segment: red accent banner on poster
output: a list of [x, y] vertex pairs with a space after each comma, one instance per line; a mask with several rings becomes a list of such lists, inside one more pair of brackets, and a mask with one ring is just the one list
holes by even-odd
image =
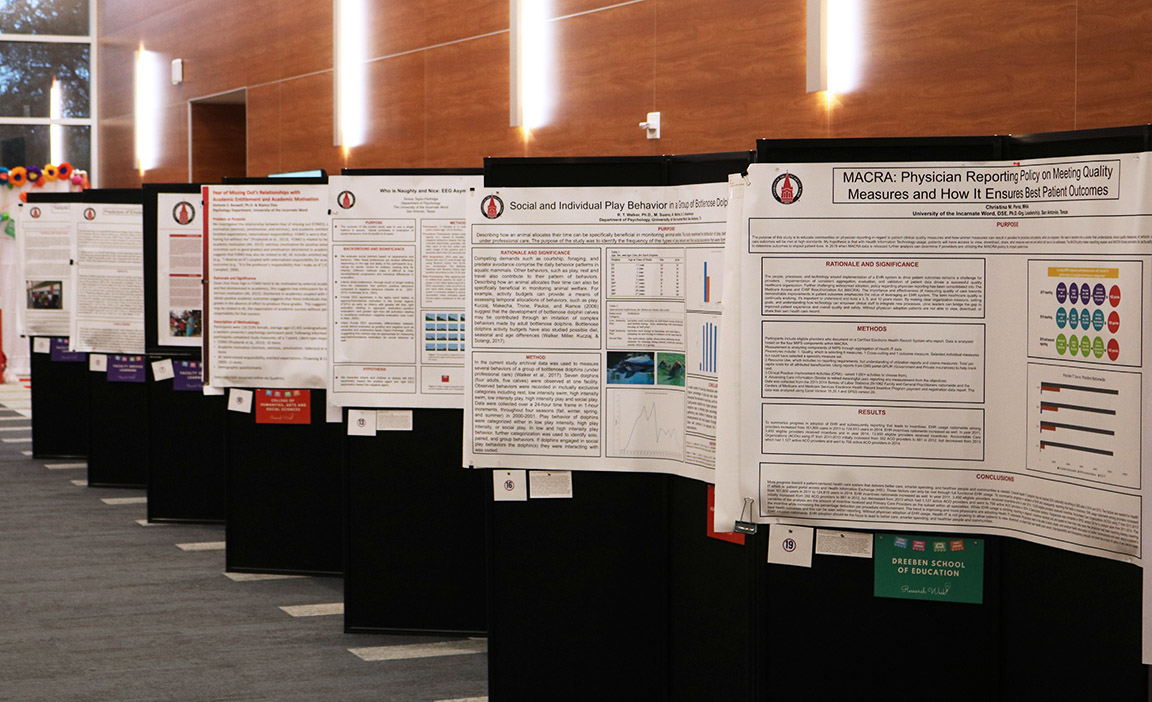
[[255, 420], [257, 424], [310, 424], [310, 390], [304, 389], [300, 390], [258, 389], [255, 393]]

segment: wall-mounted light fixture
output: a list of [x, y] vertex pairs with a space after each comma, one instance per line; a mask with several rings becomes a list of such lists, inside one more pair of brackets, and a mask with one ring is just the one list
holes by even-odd
[[160, 98], [164, 82], [164, 66], [159, 54], [145, 50], [142, 43], [136, 54], [135, 74], [135, 148], [138, 168], [142, 177], [144, 172], [158, 166], [160, 149], [159, 143], [162, 108]]
[[554, 101], [552, 78], [554, 71], [552, 56], [553, 43], [550, 0], [509, 0], [510, 22], [510, 126], [531, 129], [545, 125], [550, 121]]
[[344, 147], [346, 154], [348, 149], [364, 143], [366, 136], [367, 75], [366, 68], [366, 27], [367, 19], [366, 0], [334, 0], [335, 94], [335, 145]]
[[857, 86], [859, 79], [862, 21], [861, 0], [807, 0], [807, 92], [826, 91], [834, 93], [848, 93]]

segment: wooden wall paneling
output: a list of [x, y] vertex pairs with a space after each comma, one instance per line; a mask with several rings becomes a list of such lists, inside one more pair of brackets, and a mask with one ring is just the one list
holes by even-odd
[[134, 113], [134, 86], [135, 54], [139, 44], [138, 40], [134, 41], [129, 38], [117, 38], [115, 39], [103, 39], [98, 43], [97, 60], [99, 85], [97, 90], [99, 118], [103, 119], [127, 116], [131, 118]]
[[248, 89], [246, 110], [247, 130], [247, 176], [260, 177], [284, 171], [281, 165], [281, 87], [279, 82]]
[[1075, 1], [1026, 0], [1008, 5], [992, 0], [955, 4], [929, 4], [913, 0], [889, 0], [870, 5], [863, 19], [865, 53], [858, 90], [837, 97], [840, 104], [832, 110], [832, 137], [960, 135], [1050, 131], [1071, 128], [1074, 107]]
[[144, 173], [139, 182], [158, 182], [167, 183], [188, 181], [189, 165], [188, 140], [188, 115], [186, 103], [176, 102], [162, 107], [159, 121], [162, 137], [159, 150], [157, 165]]
[[99, 188], [131, 188], [139, 186], [140, 180], [136, 169], [134, 139], [134, 126], [131, 114], [120, 117], [100, 120], [99, 125], [100, 134], [99, 155]]
[[1111, 127], [1152, 122], [1152, 50], [1148, 47], [1152, 33], [1152, 5], [1145, 0], [1078, 0], [1078, 41], [1076, 83], [1077, 105], [1076, 129]]
[[119, 34], [149, 18], [179, 10], [186, 3], [179, 0], [149, 0], [145, 3], [141, 0], [99, 0], [94, 4], [98, 20], [98, 32], [103, 36]]
[[281, 82], [281, 151], [280, 155], [281, 169], [287, 172], [323, 168], [336, 175], [345, 164], [340, 148], [334, 145], [334, 88], [332, 71], [327, 71]]
[[446, 43], [467, 40], [496, 32], [507, 31], [509, 27], [509, 7], [508, 0], [476, 0], [464, 4], [456, 0], [427, 0], [418, 4], [423, 15], [426, 28], [426, 47], [435, 47]]
[[[580, 13], [586, 13], [613, 7], [622, 3], [618, 1], [606, 0], [550, 0], [550, 13], [552, 17], [559, 18], [566, 17]], [[655, 4], [657, 0], [639, 0], [639, 2]]]
[[[382, 167], [420, 167], [424, 166], [426, 129], [425, 96], [425, 57], [423, 52], [413, 52], [391, 58], [370, 62], [367, 67], [367, 87], [365, 97], [367, 104], [368, 127], [365, 144], [353, 148], [349, 157], [349, 167], [369, 168]], [[443, 126], [451, 130], [452, 126], [434, 122], [431, 126], [434, 135]]]
[[226, 176], [247, 176], [246, 108], [244, 104], [226, 104], [190, 103], [191, 144], [191, 181], [203, 183], [219, 182]]
[[[828, 136], [823, 98], [805, 92], [806, 70], [806, 11], [803, 4], [768, 6], [736, 0], [661, 0], [657, 3], [655, 63], [656, 109], [662, 112], [662, 146], [665, 153], [700, 153], [754, 149], [755, 139], [778, 137], [807, 138]], [[771, 22], [764, 21], [770, 11]]]
[[555, 94], [551, 123], [532, 130], [528, 156], [648, 155], [662, 152], [660, 141], [648, 140], [638, 125], [655, 106], [653, 78], [653, 32], [656, 2], [641, 2], [552, 22]]
[[528, 156], [519, 130], [509, 127], [509, 109], [508, 32], [433, 48], [424, 52], [426, 63], [426, 111], [428, 127], [425, 162], [427, 167], [481, 167], [485, 156]]

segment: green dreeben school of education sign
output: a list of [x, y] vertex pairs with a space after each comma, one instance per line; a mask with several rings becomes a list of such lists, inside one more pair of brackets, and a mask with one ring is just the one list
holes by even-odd
[[874, 534], [874, 596], [883, 597], [983, 604], [983, 575], [984, 543], [983, 539], [966, 539], [958, 537], [920, 535]]

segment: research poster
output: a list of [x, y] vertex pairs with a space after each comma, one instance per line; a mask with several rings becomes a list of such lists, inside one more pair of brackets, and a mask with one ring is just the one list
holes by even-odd
[[141, 204], [79, 203], [72, 206], [76, 230], [73, 249], [72, 283], [76, 297], [76, 312], [71, 318], [70, 346], [76, 351], [130, 354], [144, 353], [144, 312], [142, 208]]
[[208, 186], [204, 187], [205, 273], [207, 284], [207, 384], [213, 387], [324, 388], [327, 369], [328, 337], [328, 202], [327, 185], [258, 184]]
[[187, 193], [162, 193], [157, 193], [157, 302], [156, 306], [157, 340], [160, 346], [201, 347], [203, 338], [203, 235], [204, 229], [199, 195]]
[[467, 209], [471, 190], [482, 186], [481, 176], [430, 175], [426, 176], [342, 176], [329, 178], [329, 209], [332, 214], [329, 247], [330, 304], [332, 312], [328, 380], [329, 402], [337, 406], [462, 408], [466, 391], [465, 355], [470, 331], [467, 309], [466, 282]]
[[466, 409], [466, 462], [481, 468], [581, 469], [670, 473], [712, 482], [716, 438], [717, 352], [728, 184], [720, 183], [679, 187], [490, 189], [477, 192], [470, 206], [469, 286], [470, 394]]
[[859, 528], [998, 534], [1140, 564], [1148, 398], [1143, 377], [1149, 358], [1149, 283], [1152, 249], [1148, 155], [1112, 155], [1010, 163], [753, 165], [744, 191], [742, 224], [735, 232], [740, 258], [739, 423], [728, 438], [740, 447], [737, 459], [718, 464], [716, 527], [731, 530], [734, 520]]
[[24, 301], [19, 314], [20, 328], [27, 336], [49, 336], [64, 337], [70, 335], [70, 316], [74, 306], [74, 291], [71, 278], [71, 262], [75, 223], [73, 209], [81, 206], [68, 203], [42, 203], [19, 205], [19, 234], [18, 239], [24, 279]]

